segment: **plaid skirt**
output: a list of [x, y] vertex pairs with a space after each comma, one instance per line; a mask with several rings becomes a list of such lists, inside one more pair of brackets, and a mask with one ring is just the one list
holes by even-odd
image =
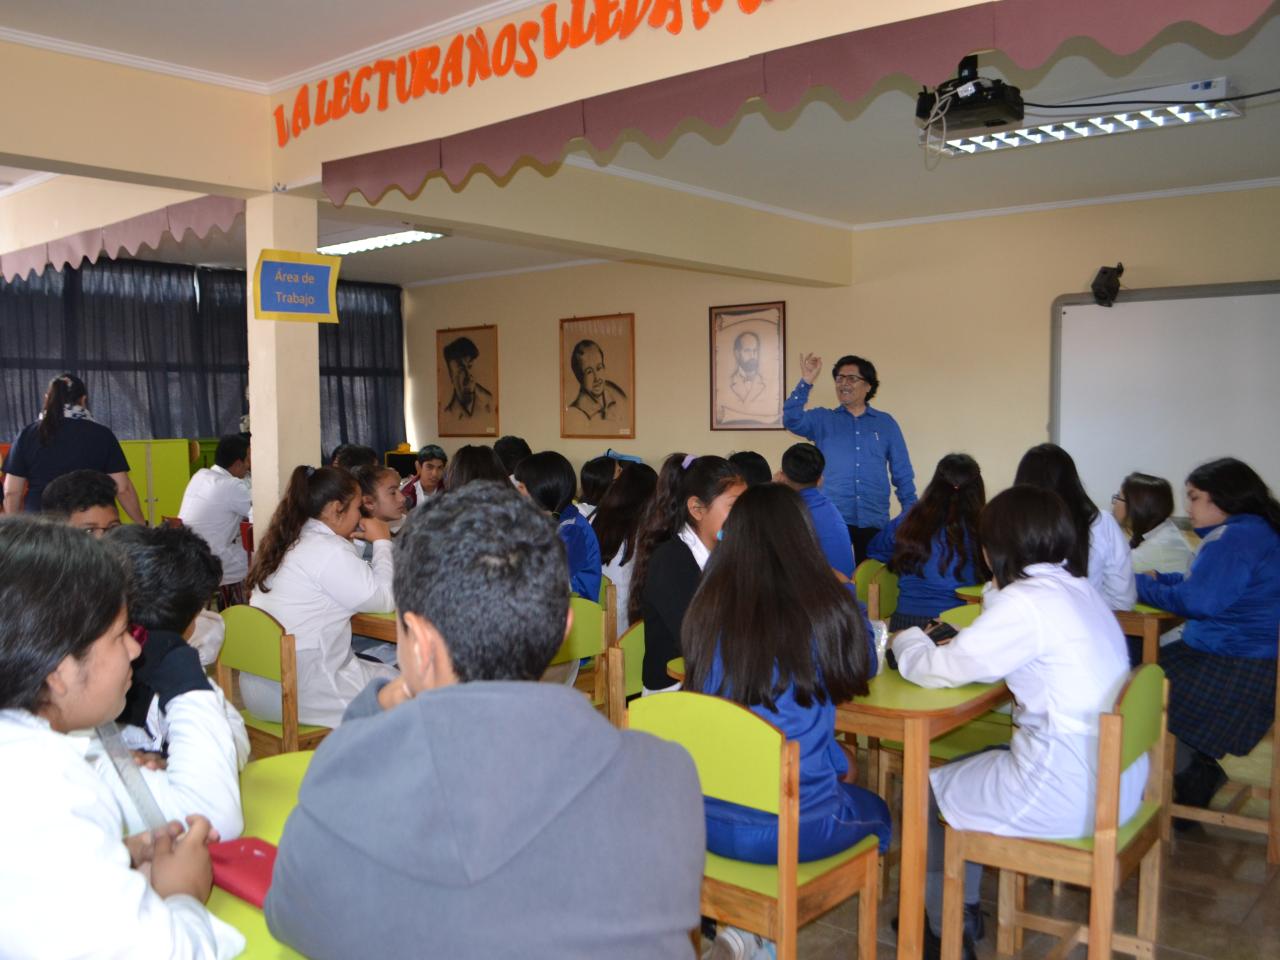
[[249, 603], [244, 588], [244, 580], [232, 584], [220, 585], [217, 598], [218, 610], [221, 611], [235, 605], [243, 605]]
[[923, 627], [932, 620], [937, 618], [928, 616], [919, 616], [896, 612], [891, 615], [888, 626], [889, 630], [894, 633], [912, 627]]
[[1189, 746], [1214, 758], [1230, 755], [1245, 756], [1254, 748], [1273, 724], [1276, 694], [1276, 661], [1272, 659], [1240, 658], [1208, 653], [1179, 642], [1161, 648], [1158, 661], [1165, 671], [1170, 685], [1168, 723], [1169, 731]]

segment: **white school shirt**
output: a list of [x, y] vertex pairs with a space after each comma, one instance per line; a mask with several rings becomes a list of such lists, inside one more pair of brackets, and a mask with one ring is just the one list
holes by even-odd
[[1100, 511], [1091, 525], [1088, 555], [1088, 580], [1103, 597], [1112, 610], [1131, 610], [1137, 602], [1136, 582], [1127, 540], [1119, 525], [1110, 513]]
[[617, 625], [617, 632], [620, 637], [630, 626], [627, 607], [629, 601], [630, 585], [634, 561], [634, 555], [624, 564], [621, 560], [626, 553], [628, 545], [624, 540], [614, 556], [602, 566], [602, 574], [608, 577], [615, 587], [615, 614]]
[[1153, 570], [1162, 573], [1188, 573], [1195, 554], [1182, 532], [1170, 517], [1146, 534], [1140, 544], [1131, 550], [1131, 565], [1136, 575]]
[[[337, 727], [347, 706], [372, 679], [397, 677], [395, 668], [354, 657], [350, 619], [357, 612], [384, 612], [394, 610], [392, 549], [390, 540], [374, 541], [371, 561], [366, 563], [354, 551], [351, 544], [319, 520], [309, 519], [277, 570], [262, 587], [255, 588], [249, 603], [271, 614], [296, 640], [300, 723]], [[280, 691], [277, 683], [242, 673], [241, 690], [246, 707], [261, 718], [280, 720]]]
[[233, 584], [244, 580], [248, 570], [248, 560], [240, 537], [240, 522], [250, 516], [252, 505], [251, 488], [246, 482], [231, 475], [226, 469], [216, 465], [198, 470], [191, 478], [184, 493], [179, 516], [185, 526], [193, 530], [205, 540], [222, 564], [222, 584]]
[[38, 957], [44, 960], [87, 957], [138, 960], [232, 959], [243, 950], [246, 942], [238, 931], [210, 914], [198, 900], [186, 895], [158, 896], [141, 872], [131, 869], [129, 852], [122, 841], [124, 821], [112, 791], [84, 759], [91, 740], [54, 732], [45, 720], [21, 710], [0, 710], [0, 765], [11, 774], [8, 786], [0, 792], [0, 954], [6, 957]]
[[[1091, 833], [1095, 806], [1099, 714], [1110, 711], [1130, 672], [1126, 643], [1111, 609], [1087, 580], [1071, 576], [1060, 564], [1035, 564], [1026, 569], [1027, 578], [985, 594], [982, 614], [944, 646], [935, 646], [919, 627], [901, 631], [892, 645], [902, 676], [922, 686], [937, 688], [1004, 679], [1016, 701], [1011, 749], [988, 751], [933, 770], [929, 777], [941, 811], [952, 826], [1010, 836], [1073, 838]], [[1144, 755], [1121, 774], [1120, 822], [1136, 813], [1146, 783], [1148, 763]]]
[[[143, 778], [166, 819], [184, 821], [188, 814], [198, 813], [207, 817], [225, 841], [239, 836], [244, 828], [238, 775], [249, 759], [250, 746], [242, 717], [217, 687], [190, 692], [175, 696], [162, 712], [158, 696], [153, 696], [144, 728], [124, 725], [120, 730], [127, 747], [155, 752], [167, 748], [167, 768], [160, 770], [140, 768]], [[92, 730], [80, 733], [91, 740], [85, 758], [113, 791], [131, 835], [147, 828], [102, 744]]]

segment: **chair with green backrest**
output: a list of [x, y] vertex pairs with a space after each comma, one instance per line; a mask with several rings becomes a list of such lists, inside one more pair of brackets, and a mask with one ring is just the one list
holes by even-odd
[[[1162, 668], [1148, 663], [1133, 670], [1112, 711], [1099, 717], [1098, 768], [1093, 835], [1067, 840], [1018, 838], [946, 827], [943, 960], [960, 959], [963, 915], [963, 877], [965, 861], [999, 868], [999, 901], [997, 952], [1005, 956], [1021, 949], [1023, 932], [1028, 929], [1060, 937], [1067, 952], [1076, 944], [1087, 943], [1087, 960], [1110, 960], [1113, 950], [1137, 956], [1152, 956], [1158, 920], [1162, 850], [1161, 827], [1168, 800], [1165, 764], [1167, 685]], [[1091, 902], [1087, 925], [1035, 914], [1025, 910], [1025, 878], [1028, 874], [1091, 888]], [[1145, 753], [1150, 764], [1143, 800], [1135, 814], [1125, 823], [1119, 823], [1120, 775]], [[1136, 936], [1114, 932], [1115, 890], [1136, 868], [1139, 873]]]
[[878, 573], [884, 569], [884, 564], [880, 561], [873, 559], [866, 559], [855, 568], [853, 579], [856, 591], [857, 599], [866, 606], [871, 619], [882, 619], [879, 615], [879, 586], [872, 587]]
[[741, 927], [775, 941], [779, 960], [795, 959], [798, 928], [855, 893], [859, 895], [858, 960], [873, 960], [876, 954], [877, 871], [878, 843], [873, 835], [834, 857], [798, 864], [799, 744], [786, 740], [780, 730], [741, 706], [721, 698], [680, 691], [661, 694], [633, 701], [628, 710], [629, 727], [681, 744], [697, 765], [703, 795], [778, 815], [778, 865], [751, 864], [706, 853], [700, 912], [719, 922]]
[[623, 688], [624, 696], [628, 698], [641, 694], [643, 690], [643, 661], [645, 649], [644, 621], [637, 621], [631, 625], [619, 640], [619, 645], [624, 655], [624, 679]]
[[[603, 633], [605, 649], [616, 647], [618, 639], [617, 632], [616, 589], [611, 580], [606, 576], [602, 576], [598, 602], [603, 612]], [[593, 666], [593, 703], [600, 704], [607, 702], [610, 679], [608, 674], [609, 658], [597, 658]]]
[[[573, 613], [573, 624], [569, 634], [551, 661], [549, 667], [594, 657], [598, 671], [601, 662], [605, 663], [604, 676], [608, 670], [604, 634], [604, 611], [596, 602], [572, 594], [570, 598], [570, 608]], [[608, 716], [617, 717], [621, 714], [615, 707], [611, 713], [609, 688], [607, 683], [601, 687], [593, 686], [593, 691], [586, 691], [594, 704], [602, 708]], [[600, 691], [598, 696], [594, 694], [595, 689]]]
[[899, 596], [899, 583], [897, 574], [893, 572], [886, 567], [882, 567], [873, 577], [870, 590], [877, 600], [877, 617], [872, 618], [888, 621], [896, 610]]
[[272, 616], [257, 608], [245, 605], [235, 605], [221, 612], [225, 627], [225, 638], [218, 658], [216, 672], [217, 680], [228, 700], [233, 700], [233, 673], [242, 672], [272, 680], [280, 684], [282, 721], [278, 723], [260, 718], [246, 710], [241, 709], [254, 758], [302, 750], [314, 749], [330, 731], [328, 727], [299, 724], [295, 641]]

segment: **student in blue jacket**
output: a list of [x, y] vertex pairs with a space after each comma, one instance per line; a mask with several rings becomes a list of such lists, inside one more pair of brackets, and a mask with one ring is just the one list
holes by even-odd
[[825, 492], [839, 510], [847, 525], [857, 563], [866, 558], [866, 545], [888, 521], [890, 498], [890, 476], [903, 512], [916, 501], [913, 470], [901, 430], [892, 416], [869, 405], [880, 385], [874, 365], [866, 359], [852, 355], [841, 357], [832, 368], [839, 407], [804, 409], [823, 363], [820, 357], [805, 353], [801, 358], [801, 379], [783, 404], [783, 424], [790, 431], [815, 442], [826, 458]]
[[1174, 788], [1175, 802], [1205, 807], [1227, 778], [1217, 760], [1225, 754], [1246, 755], [1256, 746], [1273, 722], [1278, 629], [1280, 625], [1280, 505], [1255, 470], [1235, 458], [1221, 458], [1197, 467], [1186, 480], [1187, 511], [1203, 543], [1188, 573], [1149, 574], [1136, 578], [1139, 600], [1187, 618], [1181, 641], [1161, 649], [1160, 660], [1170, 682], [1168, 727], [1177, 739]]
[[514, 475], [519, 491], [528, 496], [556, 521], [560, 538], [565, 547], [569, 567], [571, 592], [594, 602], [598, 600], [601, 585], [602, 567], [598, 540], [592, 527], [573, 502], [577, 487], [577, 477], [570, 462], [556, 451], [544, 451], [525, 458], [516, 466]]
[[967, 454], [953, 453], [941, 458], [922, 498], [884, 527], [868, 545], [868, 555], [887, 564], [899, 577], [899, 600], [888, 627], [893, 632], [928, 623], [940, 613], [959, 604], [956, 588], [987, 581], [990, 574], [983, 557], [979, 533], [979, 517], [986, 502], [984, 482], [977, 462]]
[[854, 569], [853, 552], [842, 516], [820, 487], [825, 467], [825, 457], [815, 445], [808, 443], [797, 443], [786, 450], [782, 458], [780, 472], [775, 476], [776, 481], [792, 488], [799, 494], [807, 509], [818, 541], [831, 567], [847, 578], [852, 578]]

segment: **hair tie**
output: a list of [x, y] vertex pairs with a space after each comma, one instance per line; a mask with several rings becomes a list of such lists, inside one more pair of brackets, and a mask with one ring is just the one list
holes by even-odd
[[689, 454], [691, 455], [686, 455], [682, 463], [682, 470], [687, 470], [692, 463], [698, 458], [697, 455]]
[[308, 480], [316, 473], [316, 468], [307, 465], [305, 475]]
[[129, 629], [132, 636], [140, 647], [145, 647], [149, 636], [147, 628], [137, 624], [130, 624]]

